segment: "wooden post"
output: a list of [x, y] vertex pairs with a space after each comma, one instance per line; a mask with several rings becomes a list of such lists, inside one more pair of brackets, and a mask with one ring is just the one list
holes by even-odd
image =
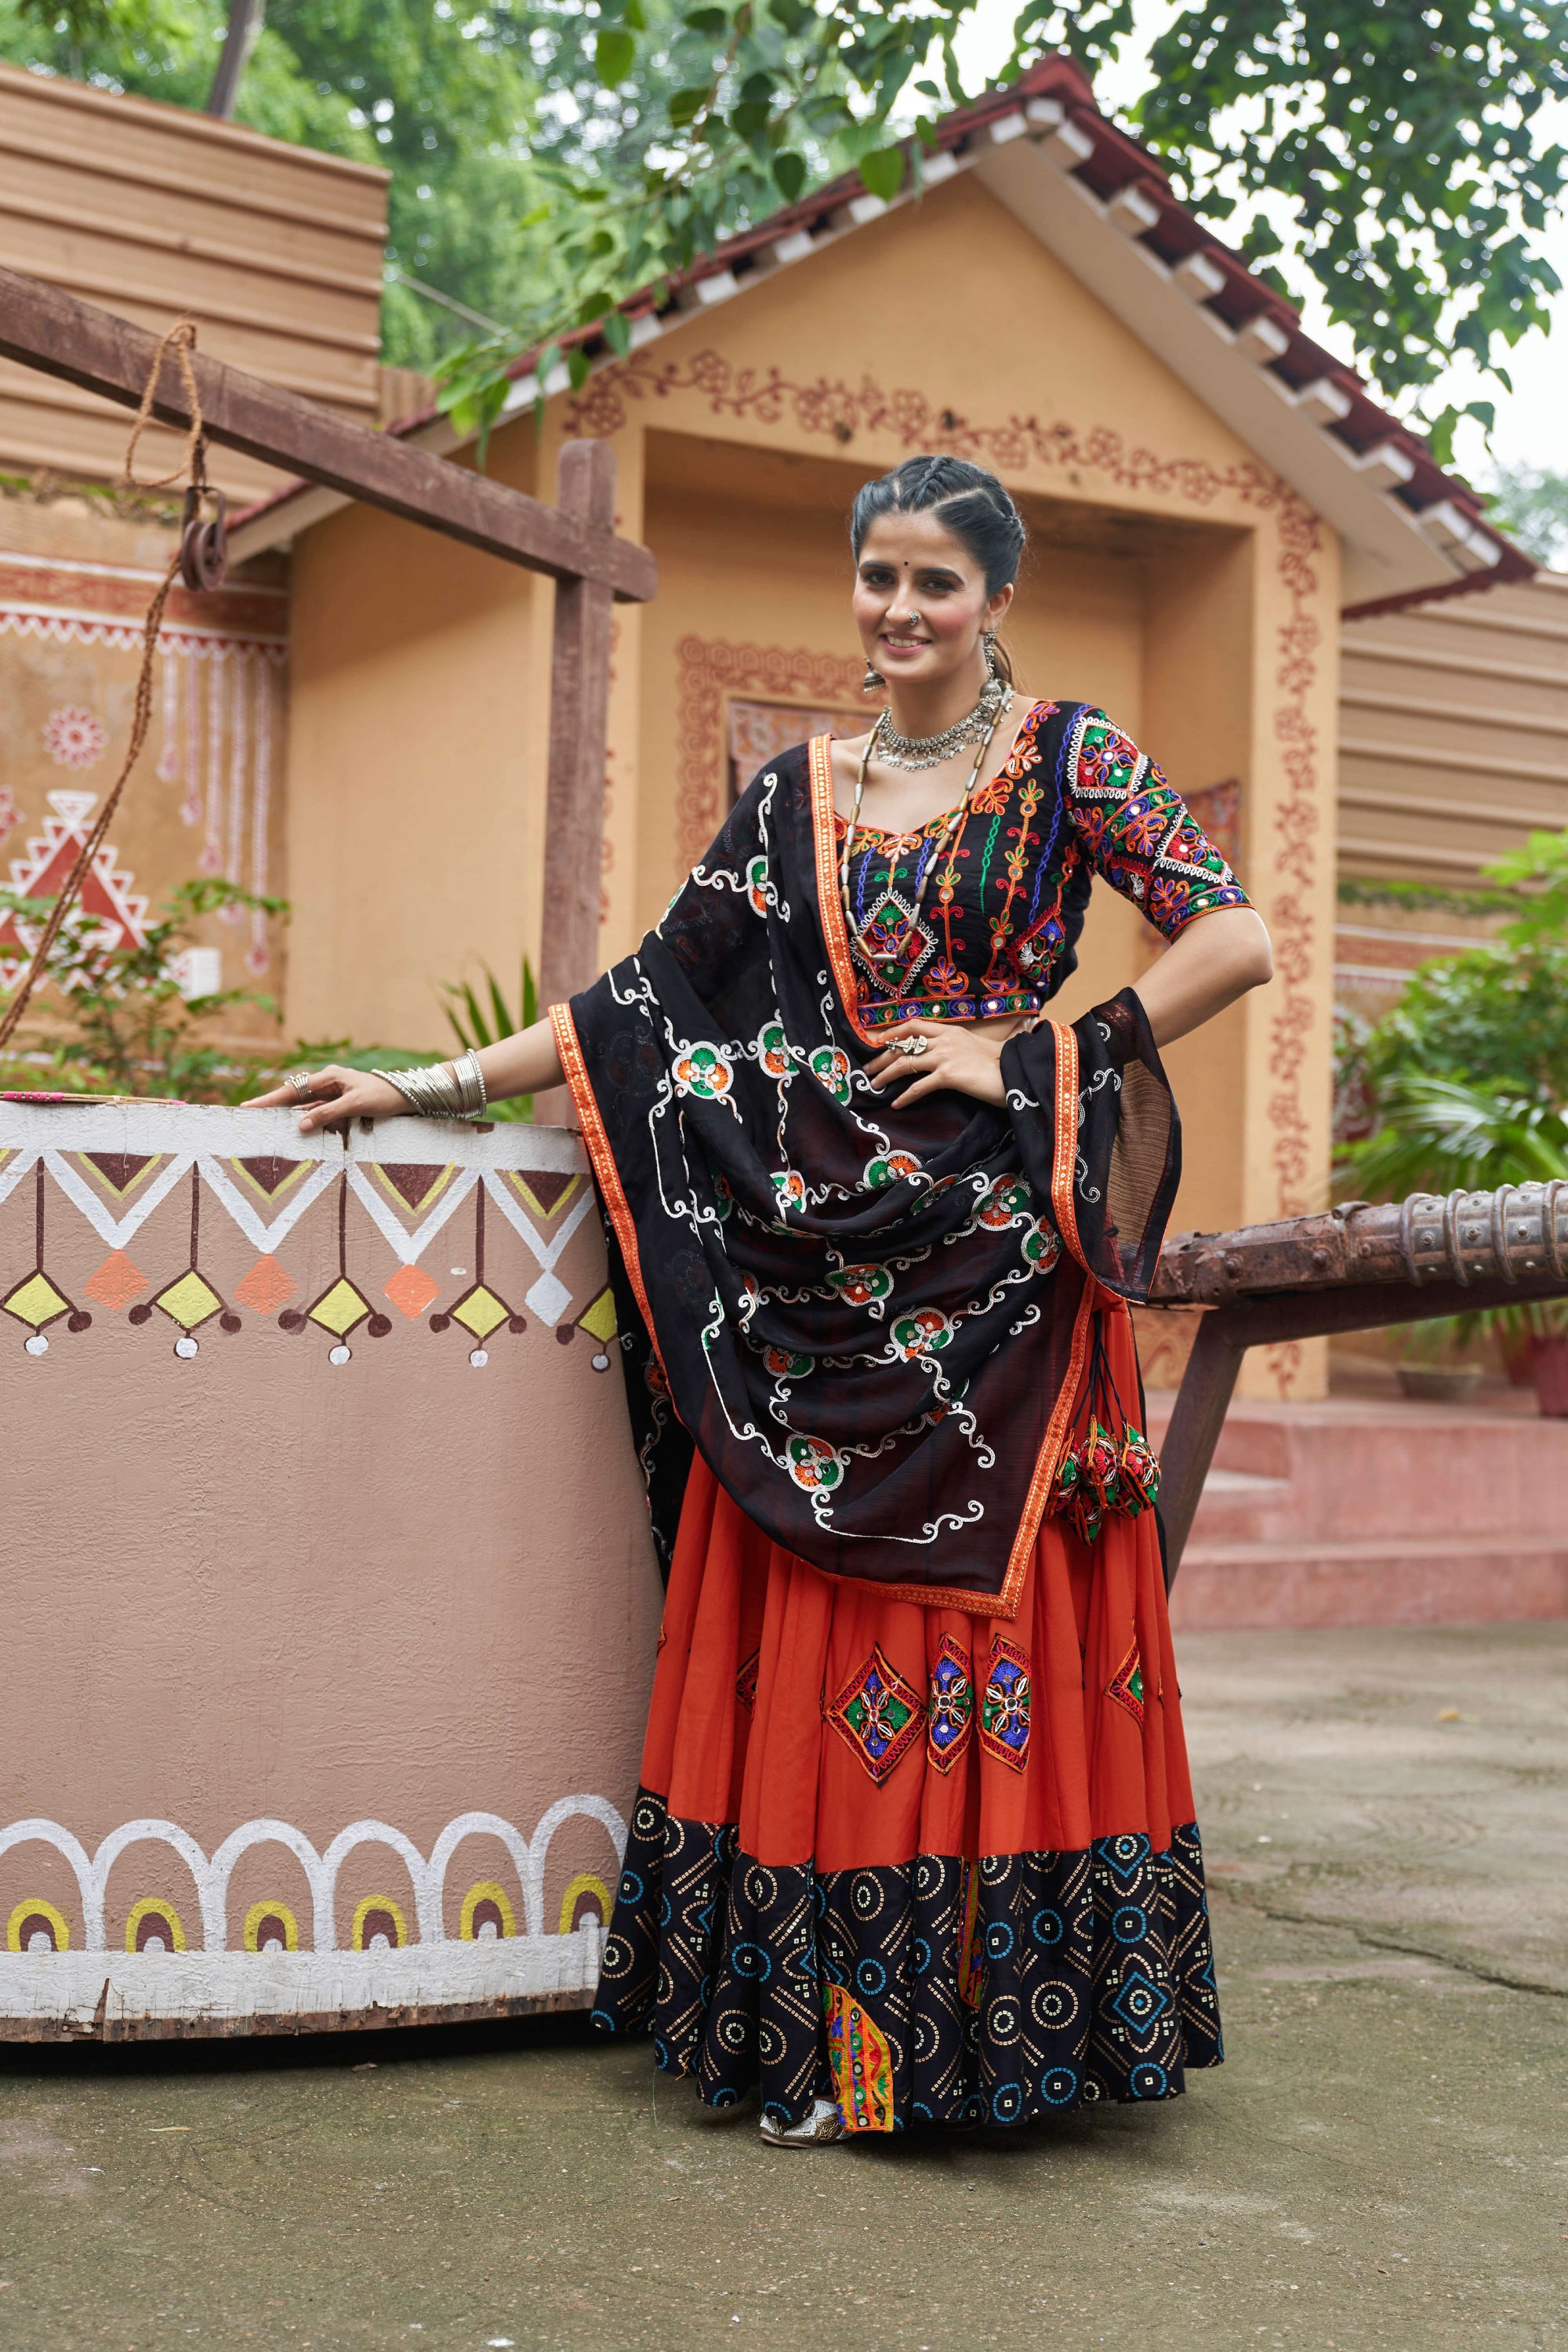
[[[587, 986], [598, 972], [605, 782], [613, 596], [608, 583], [582, 578], [556, 583], [552, 658], [539, 1001], [543, 1008]], [[590, 438], [568, 441], [561, 448], [557, 482], [557, 509], [587, 533], [613, 531], [616, 467], [614, 449], [604, 440]], [[570, 1097], [563, 1087], [535, 1097], [535, 1118], [542, 1123], [563, 1124], [570, 1116]]]
[[1228, 1326], [1226, 1309], [1211, 1309], [1204, 1313], [1182, 1381], [1163, 1445], [1160, 1507], [1164, 1533], [1167, 1591], [1174, 1581], [1237, 1380], [1245, 1349]]

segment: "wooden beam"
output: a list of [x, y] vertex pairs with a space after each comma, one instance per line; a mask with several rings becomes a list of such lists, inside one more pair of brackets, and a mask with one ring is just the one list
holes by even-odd
[[1568, 1181], [1558, 1180], [1476, 1192], [1415, 1194], [1396, 1203], [1352, 1202], [1328, 1212], [1217, 1234], [1175, 1235], [1163, 1249], [1150, 1297], [1151, 1306], [1205, 1307], [1163, 1443], [1161, 1508], [1165, 1541], [1167, 1588], [1176, 1574], [1247, 1349], [1257, 1347], [1568, 1297]]
[[1419, 1193], [1395, 1203], [1351, 1202], [1327, 1212], [1222, 1233], [1179, 1234], [1164, 1243], [1150, 1294], [1150, 1305], [1227, 1307], [1247, 1294], [1327, 1291], [1349, 1284], [1470, 1283], [1492, 1278], [1524, 1283], [1542, 1270], [1568, 1284], [1568, 1182], [1562, 1180], [1479, 1192], [1456, 1192], [1444, 1199]]
[[[192, 357], [205, 430], [211, 440], [558, 581], [593, 581], [618, 600], [646, 602], [657, 590], [657, 571], [651, 553], [581, 513], [550, 506], [384, 433], [370, 431], [331, 410], [195, 352]], [[20, 273], [0, 267], [0, 354], [133, 409], [139, 405], [157, 347], [157, 337], [104, 310]], [[166, 362], [153, 412], [159, 421], [183, 431], [190, 423], [177, 366]]]
[[[597, 976], [602, 891], [604, 795], [613, 603], [607, 585], [584, 579], [558, 584], [555, 594], [540, 983], [541, 1007], [568, 999]], [[562, 446], [557, 479], [558, 509], [591, 530], [606, 531], [613, 528], [616, 468], [614, 449], [603, 440], [576, 440]], [[564, 1088], [536, 1097], [535, 1117], [542, 1123], [562, 1123], [573, 1116]]]

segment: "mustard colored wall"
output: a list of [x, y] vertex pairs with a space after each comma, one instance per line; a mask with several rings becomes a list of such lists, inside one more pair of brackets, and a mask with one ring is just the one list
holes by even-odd
[[[1257, 698], [1250, 651], [1250, 613], [1258, 584], [1253, 534], [1198, 530], [1183, 550], [1152, 557], [1145, 568], [1144, 744], [1179, 791], [1190, 793], [1231, 778], [1250, 779], [1258, 772], [1253, 735]], [[1247, 1212], [1243, 1176], [1247, 1102], [1237, 1078], [1246, 1049], [1245, 1010], [1237, 1005], [1194, 1035], [1176, 1042], [1163, 1056], [1183, 1114], [1185, 1171], [1176, 1210], [1176, 1229], [1215, 1230], [1243, 1223]], [[1244, 802], [1241, 878], [1248, 882], [1258, 827], [1251, 793]]]
[[[545, 672], [552, 589], [536, 576], [366, 507], [352, 507], [303, 533], [294, 547], [289, 868], [294, 903], [287, 1017], [292, 1034], [422, 1048], [449, 1046], [438, 987], [488, 960], [513, 994], [523, 945], [537, 930], [546, 719], [538, 680]], [[514, 436], [492, 456], [493, 470], [518, 488], [531, 488], [531, 446]]]

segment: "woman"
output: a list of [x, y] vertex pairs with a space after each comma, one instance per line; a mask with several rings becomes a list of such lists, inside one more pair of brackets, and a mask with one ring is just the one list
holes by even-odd
[[[920, 2123], [1016, 2122], [1098, 2098], [1163, 2098], [1221, 2053], [1211, 1956], [1128, 1300], [1146, 1295], [1179, 1171], [1178, 1126], [1157, 1053], [1269, 975], [1265, 929], [1162, 774], [1096, 709], [1016, 694], [994, 635], [1010, 606], [1026, 534], [1005, 489], [970, 464], [917, 457], [861, 491], [853, 512], [854, 618], [886, 711], [858, 740], [799, 746], [763, 770], [641, 950], [530, 1030], [433, 1072], [375, 1077], [334, 1068], [293, 1080], [306, 1132], [357, 1115], [482, 1109], [485, 1098], [569, 1085], [605, 1204], [634, 1426], [668, 1586], [639, 1790], [595, 2011], [610, 2031], [655, 2029], [657, 2060], [726, 2105], [760, 2082], [763, 2136], [790, 2147]], [[1142, 982], [1067, 1029], [1044, 1012], [1068, 971], [1094, 872], [1141, 907], [1171, 943]]]

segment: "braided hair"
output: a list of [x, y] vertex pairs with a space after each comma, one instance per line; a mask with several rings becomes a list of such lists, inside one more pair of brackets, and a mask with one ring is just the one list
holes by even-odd
[[886, 475], [863, 486], [854, 500], [849, 527], [852, 551], [858, 560], [867, 530], [874, 520], [889, 514], [935, 511], [944, 528], [959, 540], [984, 572], [988, 595], [1016, 579], [1026, 541], [1026, 528], [1010, 495], [997, 478], [966, 460], [945, 455], [923, 455], [910, 457]]
[[[988, 596], [1016, 580], [1026, 541], [1026, 528], [1011, 497], [997, 477], [966, 460], [947, 455], [920, 455], [907, 459], [886, 475], [863, 486], [855, 499], [848, 525], [852, 551], [858, 561], [870, 523], [886, 515], [931, 511], [984, 572]], [[998, 647], [997, 664], [1011, 682], [1011, 666]]]

